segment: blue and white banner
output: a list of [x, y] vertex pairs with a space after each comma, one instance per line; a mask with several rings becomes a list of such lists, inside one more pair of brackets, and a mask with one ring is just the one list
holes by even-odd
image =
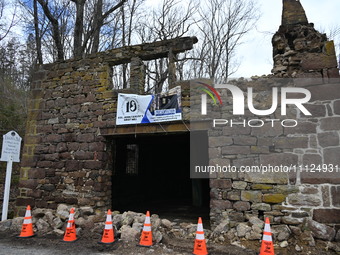
[[116, 125], [136, 124], [175, 121], [182, 119], [180, 87], [177, 87], [164, 94], [152, 95], [147, 95], [127, 94], [119, 93], [118, 95], [117, 112]]

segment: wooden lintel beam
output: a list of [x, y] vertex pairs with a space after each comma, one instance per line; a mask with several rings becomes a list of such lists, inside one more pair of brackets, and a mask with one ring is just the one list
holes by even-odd
[[117, 126], [110, 128], [105, 128], [101, 129], [101, 135], [105, 136], [120, 135], [148, 134], [156, 134], [173, 133], [177, 133], [188, 132], [194, 130], [207, 130], [210, 124], [207, 122], [199, 122], [191, 123], [179, 122], [174, 123], [159, 123], [147, 124], [129, 125]]

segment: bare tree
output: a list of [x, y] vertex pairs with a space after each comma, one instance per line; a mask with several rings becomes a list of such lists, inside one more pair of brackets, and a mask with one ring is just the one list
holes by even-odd
[[[97, 52], [100, 48], [102, 27], [112, 20], [112, 14], [119, 9], [128, 0], [117, 0], [115, 4], [104, 0], [37, 0], [33, 0], [33, 7], [32, 1], [26, 0], [20, 0], [28, 14], [32, 15], [33, 25], [30, 20], [24, 19], [28, 27], [34, 27], [38, 58], [38, 62], [41, 63], [50, 56], [52, 56], [52, 61], [58, 60], [62, 60], [69, 57], [82, 57], [87, 54]], [[47, 52], [47, 56], [43, 57], [44, 52]]]
[[[177, 0], [163, 0], [159, 6], [150, 13], [149, 12], [143, 21], [138, 33], [141, 43], [160, 40], [166, 40], [181, 37], [187, 34], [195, 22], [194, 16], [198, 8], [197, 3], [191, 0], [185, 3]], [[147, 86], [146, 90], [158, 93], [163, 90], [167, 90], [169, 74], [169, 59], [165, 58], [163, 59], [159, 59], [152, 61], [146, 62]], [[171, 56], [176, 60], [178, 56]]]
[[331, 26], [329, 29], [328, 35], [329, 39], [334, 41], [336, 52], [338, 55], [338, 64], [340, 67], [340, 26]]
[[216, 80], [225, 80], [231, 75], [237, 71], [239, 64], [236, 58], [236, 51], [238, 46], [242, 43], [242, 39], [250, 30], [254, 28], [260, 16], [255, 0], [210, 0], [205, 2], [200, 8], [197, 26], [199, 30], [199, 44], [194, 51], [192, 55], [193, 59], [190, 70], [195, 77], [204, 77]]
[[48, 1], [42, 0], [37, 0], [41, 6], [46, 16], [51, 24], [52, 28], [52, 37], [54, 41], [57, 53], [57, 59], [59, 60], [63, 60], [64, 58], [64, 51], [62, 43], [62, 39], [60, 27], [58, 19], [58, 16], [53, 15], [48, 5]]
[[0, 0], [0, 41], [4, 39], [9, 33], [10, 31], [14, 26], [16, 22], [16, 6], [14, 9], [13, 14], [12, 12], [10, 19], [10, 23], [6, 22], [8, 19], [5, 15], [6, 8], [11, 8], [8, 3], [5, 2], [5, 0]]

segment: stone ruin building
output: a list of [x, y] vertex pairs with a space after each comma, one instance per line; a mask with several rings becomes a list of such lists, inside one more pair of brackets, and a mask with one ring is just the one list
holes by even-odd
[[[213, 129], [203, 124], [190, 122], [190, 104], [189, 81], [176, 81], [174, 55], [192, 49], [198, 39], [190, 37], [120, 48], [94, 54], [82, 59], [74, 59], [40, 66], [33, 78], [32, 97], [29, 103], [29, 112], [22, 158], [19, 189], [20, 193], [16, 201], [17, 213], [22, 215], [26, 205], [30, 204], [34, 208], [56, 209], [60, 203], [76, 206], [89, 206], [101, 212], [107, 209], [146, 210], [139, 202], [144, 202], [146, 206], [165, 201], [178, 207], [186, 203], [200, 205], [208, 211], [212, 227], [227, 226], [231, 228], [245, 227], [244, 237], [253, 240], [260, 240], [262, 233], [246, 224], [254, 217], [271, 219], [273, 232], [299, 236], [306, 225], [312, 231], [313, 237], [331, 241], [339, 238], [340, 218], [340, 172], [325, 173], [315, 172], [278, 173], [263, 175], [248, 173], [231, 173], [219, 175], [209, 180], [191, 180], [189, 174], [190, 130], [197, 129], [201, 144], [206, 145], [205, 160], [211, 164], [242, 166], [259, 164], [286, 165], [329, 164], [340, 165], [340, 87], [339, 73], [333, 42], [327, 40], [326, 35], [319, 33], [308, 20], [300, 2], [296, 0], [283, 0], [282, 24], [272, 40], [274, 65], [272, 77], [296, 77], [296, 86], [307, 88], [313, 96], [306, 106], [313, 116], [302, 116], [292, 110], [290, 117], [300, 120], [296, 128], [287, 128], [277, 125], [273, 128], [267, 122], [262, 128], [244, 127], [224, 127]], [[118, 92], [142, 94], [145, 81], [143, 62], [159, 58], [169, 58], [169, 87], [182, 86], [183, 121], [138, 125], [116, 126], [115, 122]], [[130, 88], [118, 91], [113, 89], [111, 67], [129, 62], [131, 66]], [[253, 79], [252, 84], [266, 83], [264, 77]], [[312, 243], [309, 233], [300, 237]], [[135, 165], [128, 171], [128, 161]], [[286, 240], [280, 235], [277, 240]], [[191, 195], [194, 188], [196, 195]]]

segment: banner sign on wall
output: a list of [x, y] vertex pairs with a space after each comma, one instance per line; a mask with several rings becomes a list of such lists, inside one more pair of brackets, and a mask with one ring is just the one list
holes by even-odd
[[147, 95], [127, 94], [119, 93], [118, 95], [117, 112], [116, 125], [136, 124], [175, 121], [182, 119], [181, 106], [181, 89], [179, 86], [172, 89], [165, 93], [153, 95]]

